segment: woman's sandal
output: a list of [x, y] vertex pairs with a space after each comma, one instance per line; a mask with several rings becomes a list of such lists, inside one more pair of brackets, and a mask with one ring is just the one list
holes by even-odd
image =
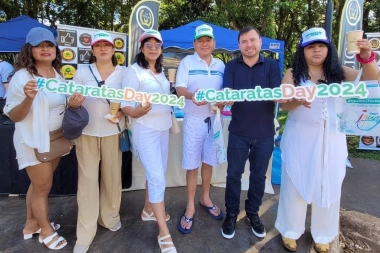
[[329, 244], [324, 244], [314, 243], [314, 247], [317, 252], [320, 253], [328, 253], [329, 251]]
[[63, 241], [65, 240], [65, 238], [61, 236], [56, 240], [54, 241], [49, 245], [46, 244], [48, 244], [52, 241], [55, 236], [58, 236], [58, 233], [56, 232], [42, 240], [39, 236], [39, 241], [40, 243], [44, 243], [48, 248], [53, 250], [57, 250], [61, 249], [67, 245], [67, 240], [66, 242], [59, 245], [58, 244]]
[[[141, 216], [141, 219], [144, 221], [157, 221], [153, 211], [151, 214], [149, 214], [143, 209]], [[170, 219], [170, 215], [167, 213], [165, 213], [166, 215], [165, 221], [169, 221]]]
[[[158, 234], [157, 240], [158, 238], [158, 243], [161, 250], [161, 253], [177, 253], [175, 246], [174, 248], [174, 243], [171, 241], [162, 241], [164, 240], [171, 237], [171, 236], [169, 233], [168, 235], [161, 237]], [[163, 245], [173, 245], [173, 246], [165, 248], [160, 247]]]
[[[39, 228], [36, 232], [29, 234], [24, 234], [24, 240], [30, 239], [32, 238], [34, 234], [39, 234], [41, 232], [41, 228]], [[60, 224], [54, 224], [54, 222], [51, 222], [51, 225], [54, 230], [55, 231], [56, 231], [60, 228]]]
[[282, 242], [284, 247], [289, 250], [293, 252], [295, 252], [297, 248], [296, 240], [288, 238], [282, 236]]

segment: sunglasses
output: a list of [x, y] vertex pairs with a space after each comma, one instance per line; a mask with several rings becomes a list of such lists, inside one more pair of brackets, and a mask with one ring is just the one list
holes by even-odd
[[161, 48], [162, 47], [162, 43], [158, 43], [154, 44], [147, 42], [149, 43], [145, 43], [144, 46], [145, 47], [151, 50], [152, 48], [153, 50], [153, 48], [157, 50]]

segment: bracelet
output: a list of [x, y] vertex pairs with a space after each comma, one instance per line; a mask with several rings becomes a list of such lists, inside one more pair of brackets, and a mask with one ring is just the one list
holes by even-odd
[[360, 57], [360, 54], [356, 54], [356, 59], [357, 59], [359, 63], [365, 64], [373, 62], [375, 59], [375, 55], [373, 51], [372, 50], [371, 55], [368, 59], [365, 60]]

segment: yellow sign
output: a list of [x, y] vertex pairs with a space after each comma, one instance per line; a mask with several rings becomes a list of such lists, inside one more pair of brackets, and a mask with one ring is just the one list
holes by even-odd
[[61, 69], [61, 73], [62, 73], [65, 79], [72, 79], [74, 76], [76, 71], [74, 67], [70, 65], [63, 65]]
[[115, 48], [118, 49], [123, 49], [124, 47], [124, 40], [120, 38], [116, 38], [114, 41]]
[[369, 40], [370, 44], [371, 44], [372, 50], [377, 50], [380, 46], [380, 40], [377, 38], [373, 38]]
[[76, 56], [74, 51], [73, 50], [69, 48], [66, 48], [62, 50], [61, 55], [62, 53], [62, 58], [66, 61], [70, 62], [70, 61], [74, 60], [75, 56]]
[[116, 58], [119, 65], [121, 65], [125, 62], [125, 58], [124, 54], [120, 52], [116, 52], [115, 55]]

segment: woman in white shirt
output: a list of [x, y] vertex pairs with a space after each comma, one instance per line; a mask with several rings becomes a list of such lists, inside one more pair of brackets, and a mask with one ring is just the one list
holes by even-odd
[[[105, 119], [105, 117], [110, 111], [109, 102], [105, 99], [93, 97], [87, 97], [83, 104], [89, 114], [89, 122], [82, 132], [82, 134], [76, 141], [76, 151], [78, 162], [78, 189], [77, 196], [78, 208], [77, 231], [77, 240], [74, 249], [74, 253], [86, 253], [96, 234], [98, 224], [112, 231], [118, 231], [121, 227], [119, 212], [121, 200], [121, 176], [122, 154], [119, 147], [119, 130], [116, 124], [112, 121]], [[78, 69], [73, 79], [76, 84], [81, 84], [87, 86], [100, 86], [104, 84], [109, 88], [120, 89], [122, 80], [122, 73], [125, 68], [118, 65], [115, 55], [115, 49], [111, 35], [103, 31], [99, 31], [93, 35], [91, 44], [92, 50], [90, 65]], [[119, 111], [115, 117], [119, 120], [119, 126], [123, 129], [125, 122], [122, 111]], [[99, 166], [101, 174], [99, 190]]]
[[[282, 172], [280, 198], [275, 226], [281, 234], [284, 247], [293, 252], [297, 250], [296, 240], [305, 232], [305, 222], [308, 204], [311, 204], [311, 234], [313, 238], [315, 250], [319, 253], [327, 253], [331, 250], [329, 245], [339, 233], [339, 225], [340, 203], [342, 184], [346, 171], [347, 147], [345, 134], [336, 131], [336, 97], [318, 98], [310, 102], [303, 100], [280, 101], [283, 110], [289, 111], [281, 142], [282, 156]], [[292, 68], [287, 70], [281, 82], [295, 85], [293, 86], [315, 87], [319, 84], [329, 84], [355, 81], [359, 71], [349, 67], [341, 65], [335, 47], [330, 41], [323, 28], [314, 27], [303, 32], [301, 41], [294, 56]], [[378, 67], [369, 42], [365, 39], [358, 39], [356, 43], [360, 50], [356, 57], [362, 64], [363, 73], [362, 80], [373, 80], [380, 79]]]
[[[39, 234], [39, 241], [44, 243], [48, 248], [56, 250], [61, 249], [67, 245], [67, 241], [54, 231], [59, 229], [59, 224], [50, 223], [48, 211], [48, 195], [51, 189], [53, 181], [53, 174], [60, 160], [60, 156], [51, 161], [42, 163], [37, 160], [34, 149], [36, 149], [41, 153], [50, 152], [50, 141], [49, 132], [61, 128], [66, 99], [64, 95], [37, 90], [36, 79], [40, 77], [47, 78], [55, 78], [65, 83], [65, 79], [59, 73], [62, 64], [60, 51], [51, 31], [44, 28], [33, 28], [28, 33], [25, 44], [22, 49], [15, 65], [16, 73], [11, 79], [4, 111], [15, 124], [14, 143], [19, 169], [25, 169], [31, 181], [26, 197], [27, 214], [25, 226], [23, 230], [24, 239], [30, 239], [35, 234]], [[83, 100], [81, 95], [74, 95], [69, 101], [72, 108], [78, 108]], [[43, 85], [39, 81], [38, 86]]]
[[[171, 253], [177, 252], [173, 244], [166, 222], [169, 218], [165, 211], [164, 197], [165, 191], [165, 178], [168, 155], [169, 129], [171, 126], [171, 109], [169, 105], [151, 104], [148, 100], [141, 104], [131, 101], [123, 101], [121, 106], [123, 112], [133, 118], [132, 122], [133, 140], [138, 152], [141, 161], [146, 171], [148, 200], [146, 199], [142, 217], [154, 217], [157, 221], [159, 229], [158, 242], [162, 252]], [[123, 88], [131, 88], [141, 92], [166, 94], [170, 94], [170, 85], [163, 72], [162, 63], [163, 58], [162, 53], [162, 48], [163, 42], [160, 33], [154, 30], [148, 30], [139, 38], [140, 46], [140, 51], [136, 56], [136, 62], [125, 71], [123, 78]], [[153, 214], [148, 214], [152, 210]]]

